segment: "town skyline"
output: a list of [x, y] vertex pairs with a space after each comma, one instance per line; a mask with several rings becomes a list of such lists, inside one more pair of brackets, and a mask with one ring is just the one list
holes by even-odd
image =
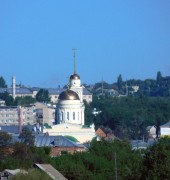
[[109, 83], [117, 82], [117, 78], [121, 73], [123, 80], [134, 79], [139, 79], [143, 80], [148, 78], [155, 79], [158, 71], [162, 72], [162, 76], [170, 76], [170, 63], [169, 59], [170, 55], [170, 16], [169, 12], [170, 6], [170, 1], [161, 2], [157, 0], [151, 1], [133, 1], [128, 2], [122, 1], [107, 1], [107, 3], [102, 1], [92, 1], [87, 0], [86, 2], [68, 1], [57, 2], [55, 1], [31, 1], [27, 2], [18, 0], [17, 2], [9, 1], [0, 1], [0, 21], [1, 25], [0, 32], [0, 49], [1, 71], [0, 76], [3, 76], [7, 84], [11, 86], [11, 79], [14, 75], [17, 80], [17, 84], [34, 87], [58, 87], [67, 84], [69, 76], [74, 73], [73, 48], [77, 48], [76, 55], [76, 71], [80, 76], [82, 84], [93, 84], [103, 80]]

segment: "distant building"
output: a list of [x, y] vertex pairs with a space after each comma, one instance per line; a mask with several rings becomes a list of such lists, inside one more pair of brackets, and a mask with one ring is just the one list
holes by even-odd
[[5, 101], [1, 99], [0, 100], [0, 106], [5, 106]]
[[98, 138], [98, 140], [101, 140], [103, 138], [107, 140], [112, 140], [116, 138], [113, 133], [111, 129], [109, 128], [103, 127], [99, 127], [96, 131], [95, 133]]
[[48, 124], [50, 126], [54, 125], [56, 121], [56, 106], [52, 106], [52, 105], [38, 102], [34, 104], [36, 109], [36, 114], [37, 122], [41, 124]]
[[[17, 97], [30, 96], [34, 98], [36, 97], [36, 95], [41, 88], [37, 87], [24, 87], [16, 86], [16, 81], [14, 76], [12, 79], [12, 87], [2, 88], [0, 88], [0, 93], [8, 92], [14, 99]], [[42, 88], [48, 90], [49, 94], [50, 98], [51, 96], [51, 101], [52, 103], [56, 103], [58, 102], [58, 98], [61, 93], [67, 89], [61, 88]], [[92, 102], [92, 93], [90, 93], [83, 85], [82, 88], [82, 96], [83, 100], [84, 100], [88, 103]]]
[[147, 126], [146, 130], [148, 134], [149, 138], [156, 138], [156, 127], [154, 126]]
[[135, 92], [135, 93], [139, 91], [139, 86], [132, 86], [133, 92]]
[[32, 124], [36, 123], [36, 120], [35, 107], [30, 105], [30, 106], [21, 107], [21, 109], [17, 106], [0, 106], [0, 126], [9, 125], [7, 126], [12, 125], [19, 125], [20, 119], [21, 117], [22, 121], [22, 125], [25, 125]]
[[95, 136], [95, 130], [94, 126], [89, 127], [85, 127], [85, 119], [84, 112], [85, 108], [83, 100], [84, 95], [83, 92], [84, 87], [81, 85], [81, 81], [80, 77], [76, 72], [75, 55], [74, 57], [74, 73], [70, 76], [67, 90], [61, 92], [58, 98], [58, 101], [56, 109], [57, 115], [56, 120], [57, 118], [57, 124], [48, 129], [44, 129], [44, 133], [48, 133], [50, 135], [66, 135], [75, 137], [80, 143], [85, 143], [83, 142], [91, 141]]
[[162, 137], [166, 136], [170, 136], [170, 122], [167, 122], [167, 123], [160, 126], [160, 136]]

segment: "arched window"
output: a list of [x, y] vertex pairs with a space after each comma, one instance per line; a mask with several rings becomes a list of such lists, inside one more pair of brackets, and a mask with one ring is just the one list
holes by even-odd
[[64, 115], [62, 111], [61, 113], [61, 121], [63, 121], [64, 117]]
[[73, 120], [75, 120], [75, 112], [73, 112]]
[[69, 112], [67, 112], [67, 120], [69, 120]]
[[78, 121], [79, 119], [79, 111], [78, 113]]

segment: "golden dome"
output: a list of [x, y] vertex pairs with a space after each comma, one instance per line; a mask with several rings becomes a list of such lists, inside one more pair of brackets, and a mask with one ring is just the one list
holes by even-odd
[[70, 76], [71, 81], [73, 79], [80, 79], [80, 76], [78, 74], [74, 74]]
[[60, 100], [80, 100], [78, 94], [77, 93], [73, 91], [68, 89], [68, 90], [65, 91], [60, 94], [58, 98]]

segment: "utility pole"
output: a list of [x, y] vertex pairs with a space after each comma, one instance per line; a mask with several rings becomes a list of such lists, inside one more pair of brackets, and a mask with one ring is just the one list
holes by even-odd
[[102, 79], [102, 97], [103, 95], [103, 77]]
[[115, 180], [117, 180], [118, 179], [117, 174], [117, 164], [116, 151], [115, 154]]
[[22, 107], [20, 106], [18, 107], [19, 115], [19, 134], [23, 133], [22, 132]]

